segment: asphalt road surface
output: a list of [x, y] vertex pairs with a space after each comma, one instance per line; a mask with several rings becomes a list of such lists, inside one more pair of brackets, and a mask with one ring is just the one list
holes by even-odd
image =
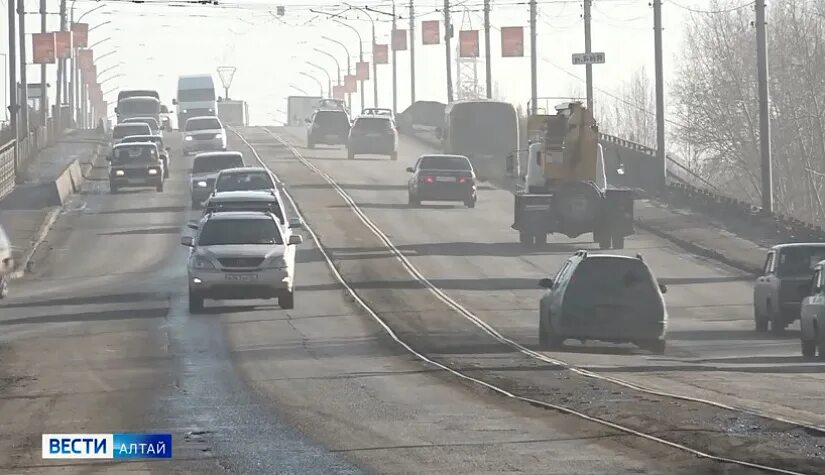
[[[149, 189], [109, 194], [105, 167], [99, 167], [83, 193], [74, 197], [35, 256], [34, 274], [14, 283], [11, 296], [0, 308], [0, 472], [21, 473], [55, 471], [70, 473], [154, 472], [163, 473], [385, 473], [389, 472], [480, 473], [515, 471], [534, 473], [744, 473], [577, 419], [490, 394], [421, 362], [386, 337], [386, 333], [346, 296], [311, 241], [307, 239], [298, 254], [296, 310], [284, 312], [271, 302], [207, 302], [207, 312], [191, 317], [186, 308], [185, 248], [178, 244], [187, 222], [198, 215], [188, 209], [187, 173], [191, 160], [174, 153], [171, 178], [162, 194]], [[361, 202], [376, 204], [370, 211], [386, 226], [396, 222], [393, 238], [442, 249], [437, 255], [426, 251], [415, 262], [433, 272], [455, 266], [451, 291], [506, 311], [503, 323], [520, 326], [529, 339], [527, 309], [534, 304], [534, 289], [473, 289], [482, 270], [471, 263], [499, 231], [475, 224], [464, 209], [402, 210], [395, 207], [398, 190], [381, 187], [404, 182], [402, 165], [358, 160], [335, 172], [357, 188]], [[41, 433], [147, 432], [173, 432], [174, 460], [124, 463], [47, 461], [40, 458]], [[328, 215], [310, 215], [313, 224], [341, 220], [340, 232], [347, 233], [353, 220], [351, 213], [325, 195], [313, 200], [311, 188], [297, 195], [301, 208], [331, 207]], [[468, 323], [456, 321], [453, 334], [426, 335], [440, 351], [467, 351], [461, 336], [473, 331]], [[403, 299], [423, 303], [423, 289], [405, 290], [403, 280], [388, 295], [381, 314], [404, 310]], [[392, 281], [397, 275], [370, 265], [377, 250], [365, 249], [355, 263], [376, 282]], [[455, 244], [459, 228], [438, 230], [438, 224], [474, 224], [464, 238], [480, 247]], [[448, 318], [449, 310], [434, 306], [407, 315], [412, 321], [433, 314]], [[501, 266], [516, 257], [490, 252], [489, 263]], [[294, 167], [296, 161], [272, 155], [269, 165]], [[514, 312], [517, 292], [532, 297]], [[263, 154], [278, 147], [261, 134]], [[451, 238], [438, 245], [437, 232]], [[334, 159], [341, 151], [318, 154]]]

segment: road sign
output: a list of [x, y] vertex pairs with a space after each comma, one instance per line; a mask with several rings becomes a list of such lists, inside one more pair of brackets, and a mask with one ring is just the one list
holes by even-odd
[[601, 64], [605, 63], [605, 52], [592, 52], [590, 53], [577, 53], [572, 55], [572, 65], [591, 64]]
[[217, 68], [218, 74], [224, 88], [228, 89], [231, 85], [235, 72], [237, 68], [233, 66], [222, 66]]

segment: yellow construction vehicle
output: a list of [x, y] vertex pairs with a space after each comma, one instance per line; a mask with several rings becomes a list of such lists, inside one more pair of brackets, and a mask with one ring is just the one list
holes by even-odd
[[528, 136], [530, 140], [524, 188], [515, 194], [514, 221], [512, 228], [519, 231], [520, 242], [525, 245], [545, 244], [548, 234], [559, 233], [573, 238], [592, 231], [594, 239], [602, 249], [620, 249], [624, 247], [624, 237], [633, 234], [633, 190], [607, 186], [602, 148], [598, 141], [598, 128], [591, 112], [576, 101], [556, 106], [557, 115], [535, 115], [528, 118]]

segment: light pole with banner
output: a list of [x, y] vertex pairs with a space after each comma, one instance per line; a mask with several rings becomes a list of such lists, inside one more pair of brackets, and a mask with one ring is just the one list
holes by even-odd
[[[326, 40], [337, 44], [343, 48], [345, 52], [347, 61], [347, 76], [352, 75], [351, 64], [351, 56], [348, 49], [345, 44], [339, 41], [333, 39], [326, 36], [321, 37]], [[351, 104], [351, 92], [347, 92], [347, 106], [351, 109], [352, 105]]]
[[237, 68], [233, 66], [222, 66], [217, 68], [217, 71], [220, 79], [225, 90], [225, 95], [224, 99], [227, 100], [229, 99], [229, 92], [228, 92], [234, 77]]

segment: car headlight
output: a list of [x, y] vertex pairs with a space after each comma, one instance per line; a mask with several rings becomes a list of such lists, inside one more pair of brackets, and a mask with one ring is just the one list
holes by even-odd
[[206, 181], [198, 181], [194, 183], [194, 185], [195, 187], [206, 188], [208, 184]]
[[196, 255], [191, 258], [190, 264], [193, 269], [214, 269], [215, 267], [209, 259], [204, 256]]
[[192, 141], [193, 139], [193, 137], [191, 136], [185, 136], [184, 139], [184, 141]]
[[126, 173], [122, 170], [116, 170], [115, 173], [116, 176], [124, 176], [125, 174]]
[[211, 107], [210, 109], [208, 109], [209, 114], [210, 113], [214, 113], [214, 111]]
[[158, 170], [154, 168], [150, 168], [148, 171], [149, 176], [150, 175], [154, 175], [158, 174]]
[[222, 133], [218, 133], [220, 134], [216, 134], [215, 138], [220, 140], [224, 140], [225, 139], [225, 135]]
[[188, 110], [184, 109], [182, 112], [185, 114], [189, 112]]
[[286, 269], [288, 266], [285, 258], [281, 255], [277, 255], [269, 258], [264, 263], [263, 267], [273, 269]]

